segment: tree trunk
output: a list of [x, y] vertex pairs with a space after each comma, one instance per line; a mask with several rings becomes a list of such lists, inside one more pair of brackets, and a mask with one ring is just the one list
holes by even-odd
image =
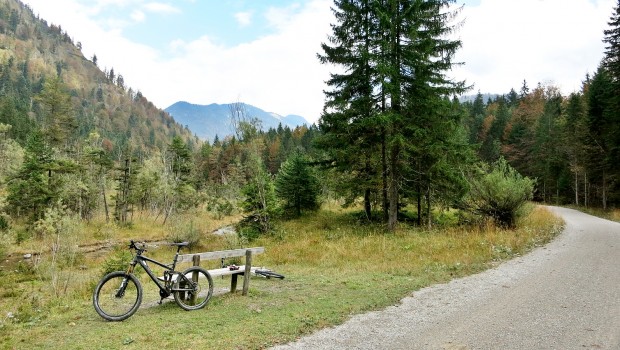
[[587, 180], [587, 172], [584, 172], [584, 205], [587, 209], [588, 205], [588, 201]]
[[579, 203], [579, 199], [578, 190], [579, 186], [578, 181], [578, 173], [579, 172], [575, 171], [575, 203], [578, 207]]
[[390, 163], [389, 186], [388, 192], [389, 198], [389, 204], [388, 229], [392, 231], [395, 230], [397, 224], [398, 218], [398, 212], [399, 190], [398, 192], [399, 183], [398, 179], [399, 173], [397, 168], [398, 164], [398, 158], [399, 150], [397, 146], [393, 146], [390, 155]]
[[420, 227], [422, 222], [422, 197], [421, 188], [419, 184], [418, 184], [417, 203], [417, 223], [418, 227]]
[[432, 204], [431, 197], [431, 190], [430, 183], [427, 188], [427, 196], [426, 194], [427, 202], [427, 209], [426, 207], [427, 214], [427, 218], [428, 230], [430, 230], [432, 229], [432, 225], [431, 206], [431, 202]]
[[365, 214], [367, 218], [367, 220], [371, 220], [372, 211], [371, 210], [371, 191], [368, 187], [365, 191], [364, 196], [364, 206]]
[[382, 196], [383, 205], [382, 207], [383, 213], [383, 222], [388, 222], [389, 215], [388, 212], [388, 170], [386, 150], [386, 144], [385, 129], [382, 132], [382, 140], [381, 144], [382, 150]]
[[606, 189], [606, 174], [604, 170], [603, 172], [603, 176], [602, 197], [602, 201], [603, 209], [606, 210], [607, 208], [607, 201], [606, 194], [607, 196]]

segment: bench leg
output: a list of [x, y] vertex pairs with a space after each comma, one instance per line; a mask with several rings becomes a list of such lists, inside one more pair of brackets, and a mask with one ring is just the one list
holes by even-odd
[[250, 279], [251, 270], [252, 258], [252, 251], [250, 250], [246, 250], [246, 259], [245, 266], [244, 279], [242, 295], [246, 296], [248, 292]]
[[231, 277], [231, 283], [230, 292], [233, 293], [236, 291], [237, 285], [237, 280], [238, 274], [232, 274]]

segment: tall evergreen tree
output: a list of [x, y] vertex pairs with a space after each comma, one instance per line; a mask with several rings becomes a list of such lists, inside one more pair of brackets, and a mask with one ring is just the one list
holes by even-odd
[[[618, 0], [616, 6], [608, 24], [610, 28], [604, 31], [605, 38], [603, 40], [606, 44], [606, 49], [604, 53], [604, 64], [610, 73], [614, 78], [614, 87], [617, 89], [620, 85], [620, 0]], [[619, 90], [615, 90], [617, 96], [620, 94]]]
[[451, 10], [450, 5], [455, 1], [407, 1], [389, 0], [386, 5], [380, 8], [380, 26], [387, 39], [384, 46], [385, 61], [380, 62], [379, 70], [387, 72], [382, 81], [382, 89], [389, 104], [386, 113], [387, 124], [388, 192], [389, 204], [388, 227], [393, 230], [397, 222], [400, 199], [399, 189], [402, 188], [406, 169], [410, 164], [418, 162], [421, 157], [437, 158], [439, 154], [434, 154], [427, 145], [443, 144], [444, 137], [457, 126], [451, 118], [449, 111], [449, 101], [444, 98], [465, 91], [464, 83], [451, 80], [444, 74], [454, 67], [453, 56], [461, 45], [460, 40], [451, 40], [447, 38], [457, 27], [453, 22], [460, 10]]
[[377, 69], [378, 33], [376, 11], [378, 1], [366, 0], [336, 0], [333, 11], [338, 23], [332, 25], [332, 34], [329, 38], [329, 44], [322, 44], [323, 54], [318, 56], [322, 63], [336, 64], [342, 67], [342, 72], [332, 74], [327, 84], [333, 89], [325, 92], [327, 101], [319, 124], [322, 134], [317, 143], [319, 147], [327, 151], [332, 165], [345, 175], [339, 187], [353, 197], [364, 194], [364, 205], [367, 217], [371, 217], [371, 192], [377, 191], [378, 176], [384, 172], [380, 168], [381, 145], [383, 141], [383, 135], [378, 114], [381, 103], [375, 89], [378, 74]]
[[74, 115], [70, 96], [60, 78], [56, 77], [45, 81], [44, 87], [42, 93], [37, 97], [37, 101], [41, 104], [44, 118], [44, 123], [43, 123], [45, 135], [50, 145], [60, 147], [66, 147], [70, 138], [77, 127], [77, 123]]
[[[342, 158], [343, 170], [354, 173], [357, 183], [369, 189], [381, 182], [386, 221], [390, 229], [394, 229], [397, 221], [400, 194], [403, 190], [406, 169], [425, 153], [425, 147], [439, 141], [459, 123], [448, 116], [450, 102], [444, 98], [464, 91], [464, 83], [449, 80], [444, 73], [454, 66], [453, 57], [461, 41], [446, 39], [457, 27], [452, 23], [459, 12], [450, 9], [451, 1], [357, 0], [335, 1], [337, 24], [332, 26], [333, 34], [329, 39], [333, 46], [324, 45], [325, 56], [320, 56], [324, 62], [342, 66], [344, 74], [333, 74], [329, 84], [335, 89], [326, 93], [327, 101], [321, 123], [324, 139]], [[366, 190], [365, 199], [367, 213], [370, 199]]]
[[[610, 28], [604, 31], [605, 37], [603, 41], [607, 44], [603, 63], [610, 77], [610, 89], [611, 91], [608, 106], [607, 116], [608, 122], [607, 126], [611, 128], [608, 132], [609, 157], [611, 174], [610, 178], [613, 182], [613, 186], [617, 186], [620, 192], [620, 184], [616, 183], [620, 180], [620, 148], [620, 0], [618, 0], [608, 23]], [[620, 193], [618, 194], [616, 200], [620, 201]]]

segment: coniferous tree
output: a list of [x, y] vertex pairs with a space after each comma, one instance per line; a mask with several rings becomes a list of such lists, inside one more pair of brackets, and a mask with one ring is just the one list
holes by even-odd
[[[345, 73], [332, 75], [329, 84], [334, 90], [326, 92], [327, 101], [320, 125], [323, 132], [322, 141], [328, 143], [345, 171], [360, 187], [371, 188], [381, 183], [385, 218], [390, 229], [395, 229], [406, 170], [415, 164], [429, 168], [438, 161], [439, 154], [425, 154], [426, 146], [444, 142], [446, 136], [460, 125], [460, 121], [449, 117], [450, 102], [444, 98], [464, 91], [464, 83], [449, 80], [444, 74], [454, 66], [453, 55], [460, 46], [460, 41], [445, 38], [457, 28], [452, 23], [458, 12], [448, 8], [455, 1], [408, 1], [396, 0], [374, 1], [349, 1], [335, 1], [337, 24], [332, 26], [333, 34], [329, 39], [333, 46], [323, 45], [325, 56], [320, 56], [324, 62], [340, 65]], [[368, 215], [369, 191], [364, 196]], [[420, 162], [424, 155], [428, 161]]]
[[310, 167], [306, 158], [299, 152], [294, 152], [285, 163], [283, 163], [278, 173], [275, 184], [276, 195], [285, 202], [285, 209], [293, 209], [296, 216], [300, 216], [303, 210], [313, 210], [318, 208], [319, 183], [318, 180]]
[[[604, 64], [606, 68], [614, 78], [614, 88], [617, 89], [620, 85], [620, 0], [618, 1], [613, 13], [608, 24], [610, 28], [604, 31], [605, 37], [603, 41], [606, 43], [606, 47], [604, 59]], [[615, 90], [617, 96], [619, 92]]]
[[8, 201], [13, 212], [19, 215], [30, 215], [35, 220], [42, 218], [47, 206], [54, 202], [58, 196], [58, 186], [54, 186], [51, 171], [54, 162], [52, 149], [48, 146], [44, 140], [44, 136], [39, 132], [34, 132], [30, 137], [26, 146], [24, 163], [19, 171], [14, 178], [10, 179], [8, 185]]
[[69, 93], [66, 91], [66, 87], [58, 77], [47, 79], [42, 92], [37, 98], [42, 107], [44, 119], [43, 129], [46, 137], [50, 145], [58, 147], [66, 146], [77, 127], [77, 123], [75, 119]]
[[342, 72], [332, 73], [327, 84], [333, 89], [325, 92], [327, 101], [319, 124], [322, 134], [317, 143], [320, 148], [327, 151], [330, 163], [343, 175], [339, 184], [342, 194], [351, 199], [363, 193], [366, 216], [371, 217], [371, 192], [377, 191], [378, 176], [383, 173], [379, 159], [381, 155], [381, 145], [385, 142], [379, 115], [381, 104], [380, 95], [374, 90], [379, 74], [376, 70], [377, 60], [376, 53], [379, 49], [377, 2], [368, 0], [340, 0], [335, 2], [334, 13], [338, 23], [332, 25], [332, 34], [329, 38], [329, 44], [322, 44], [323, 54], [318, 56], [322, 63], [338, 64], [344, 68]]
[[389, 203], [388, 227], [393, 230], [397, 222], [400, 199], [399, 189], [403, 187], [407, 167], [411, 164], [420, 164], [419, 160], [423, 157], [430, 159], [422, 164], [425, 174], [441, 155], [432, 151], [441, 147], [432, 148], [428, 145], [441, 145], [445, 139], [461, 123], [449, 112], [450, 104], [446, 97], [466, 91], [464, 82], [455, 82], [446, 77], [445, 73], [454, 67], [453, 56], [462, 43], [458, 40], [445, 39], [457, 28], [453, 22], [459, 11], [448, 8], [455, 1], [404, 1], [390, 0], [385, 6], [380, 8], [380, 26], [387, 39], [385, 43], [384, 55], [385, 59], [380, 62], [380, 71], [388, 72], [382, 80], [382, 89], [390, 103], [385, 113], [387, 124], [386, 128], [388, 177], [388, 197]]
[[[608, 119], [606, 127], [610, 128], [607, 132], [608, 136], [606, 141], [609, 146], [609, 167], [610, 172], [604, 179], [604, 188], [607, 184], [607, 182], [611, 183], [620, 191], [620, 184], [616, 183], [620, 180], [620, 138], [620, 0], [618, 0], [608, 23], [610, 28], [604, 31], [605, 37], [603, 41], [606, 43], [606, 48], [603, 63], [610, 77], [610, 94], [608, 104], [607, 119]], [[620, 192], [616, 198], [620, 202]], [[607, 198], [604, 198], [605, 206]]]
[[612, 88], [612, 78], [606, 68], [601, 65], [593, 77], [588, 92], [588, 125], [589, 133], [586, 141], [589, 149], [589, 164], [590, 182], [596, 185], [602, 193], [601, 200], [602, 207], [606, 209], [610, 180], [615, 179], [614, 169], [618, 164], [618, 159], [615, 155], [619, 146], [615, 139], [617, 136], [619, 126], [617, 118], [617, 112], [613, 106], [614, 97]]

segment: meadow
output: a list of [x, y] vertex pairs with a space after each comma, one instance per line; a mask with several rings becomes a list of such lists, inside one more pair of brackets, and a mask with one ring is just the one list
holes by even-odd
[[[120, 227], [99, 221], [78, 225], [72, 259], [61, 259], [63, 255], [51, 249], [45, 238], [34, 238], [4, 248], [7, 256], [2, 265], [0, 291], [0, 348], [5, 349], [137, 349], [150, 348], [191, 349], [258, 349], [290, 341], [321, 328], [343, 323], [352, 315], [395, 305], [402, 298], [421, 288], [485, 270], [546, 243], [561, 231], [564, 224], [544, 207], [534, 207], [519, 221], [517, 229], [507, 230], [488, 225], [460, 226], [450, 222], [450, 213], [445, 215], [445, 224], [438, 223], [432, 230], [416, 228], [402, 223], [394, 233], [387, 232], [384, 226], [360, 221], [359, 211], [328, 206], [321, 210], [298, 219], [279, 223], [274, 234], [247, 243], [234, 234], [216, 235], [212, 231], [233, 223], [238, 217], [217, 219], [205, 212], [196, 212], [179, 218], [172, 225], [161, 225], [149, 217], [135, 217], [131, 227]], [[242, 246], [264, 246], [266, 251], [254, 258], [254, 265], [267, 267], [287, 276], [284, 280], [252, 278], [248, 296], [227, 293], [228, 278], [215, 278], [216, 293], [205, 309], [189, 312], [183, 311], [172, 301], [158, 305], [157, 289], [144, 274], [138, 274], [145, 291], [144, 303], [135, 315], [123, 322], [106, 322], [95, 313], [91, 299], [92, 290], [106, 269], [112, 268], [128, 258], [126, 246], [130, 239], [150, 242], [147, 255], [168, 262], [175, 252], [164, 243], [180, 233], [196, 238], [192, 252], [238, 248]], [[208, 262], [202, 266], [209, 268], [219, 267], [219, 262]], [[23, 255], [35, 252], [31, 259], [23, 260]], [[49, 260], [55, 255], [56, 265]]]

